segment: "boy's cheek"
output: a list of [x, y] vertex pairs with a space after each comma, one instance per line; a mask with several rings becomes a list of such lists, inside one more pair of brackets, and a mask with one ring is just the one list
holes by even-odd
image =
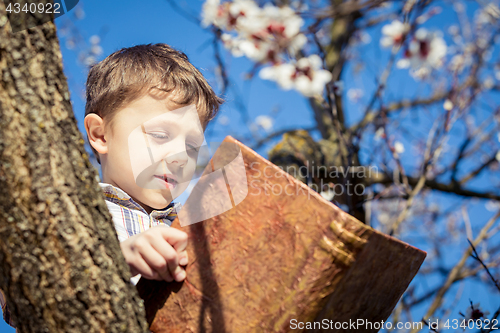
[[140, 174], [146, 169], [154, 163], [153, 156], [152, 157], [151, 147], [148, 147], [146, 140], [140, 126], [131, 132], [128, 138], [128, 145], [130, 161], [131, 168], [133, 173], [134, 179], [137, 179]]

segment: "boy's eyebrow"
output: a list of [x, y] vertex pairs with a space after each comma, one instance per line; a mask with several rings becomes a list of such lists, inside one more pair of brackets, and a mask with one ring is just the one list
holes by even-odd
[[204, 136], [203, 135], [199, 136], [201, 135], [194, 135], [192, 136], [196, 142], [197, 145], [201, 146], [203, 144], [204, 140]]
[[188, 134], [188, 136], [192, 138], [192, 139], [196, 141], [195, 143], [201, 146], [203, 143], [205, 138], [203, 134], [203, 132], [199, 133], [194, 131], [195, 130], [191, 130]]

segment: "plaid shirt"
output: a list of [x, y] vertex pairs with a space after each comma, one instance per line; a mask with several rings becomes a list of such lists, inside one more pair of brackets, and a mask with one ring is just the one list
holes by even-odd
[[[180, 208], [180, 204], [171, 202], [164, 210], [154, 210], [149, 214], [136, 202], [126, 193], [122, 190], [109, 184], [100, 183], [101, 188], [105, 196], [107, 206], [112, 216], [112, 219], [120, 242], [132, 236], [140, 233], [152, 227], [159, 225], [165, 225], [170, 226], [173, 221], [177, 216], [177, 212]], [[15, 327], [11, 319], [10, 311], [7, 307], [3, 292], [0, 289], [0, 305], [2, 309], [4, 319], [10, 326]], [[132, 284], [136, 284], [140, 278], [140, 274], [131, 279]]]
[[132, 236], [140, 233], [152, 227], [159, 225], [166, 225], [170, 226], [173, 221], [177, 216], [177, 212], [180, 208], [180, 204], [171, 202], [164, 210], [154, 210], [149, 214], [136, 202], [126, 193], [122, 190], [109, 184], [101, 183], [100, 184], [106, 198], [106, 204], [111, 214], [118, 237], [120, 242]]

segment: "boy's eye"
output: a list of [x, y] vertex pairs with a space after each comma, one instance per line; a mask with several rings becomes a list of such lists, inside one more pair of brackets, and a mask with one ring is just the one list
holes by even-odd
[[169, 136], [165, 133], [149, 133], [147, 134], [156, 139], [167, 139], [168, 137]]
[[196, 145], [188, 144], [187, 146], [189, 150], [191, 150], [197, 153], [198, 152], [199, 152], [200, 147], [199, 147]]

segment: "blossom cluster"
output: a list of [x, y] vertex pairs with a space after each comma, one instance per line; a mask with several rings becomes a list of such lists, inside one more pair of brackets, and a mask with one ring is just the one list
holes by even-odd
[[203, 4], [202, 21], [203, 26], [214, 25], [223, 31], [221, 38], [225, 47], [231, 51], [234, 56], [245, 56], [254, 61], [261, 64], [270, 64], [270, 66], [263, 68], [260, 73], [261, 78], [275, 81], [284, 89], [296, 89], [307, 97], [322, 93], [325, 85], [332, 79], [331, 72], [322, 69], [321, 59], [316, 55], [301, 58], [297, 61], [293, 60], [307, 42], [307, 37], [299, 31], [304, 24], [304, 20], [289, 6], [278, 7], [268, 3], [261, 8], [252, 0], [238, 0], [222, 2], [218, 0], [208, 0]]
[[300, 59], [294, 64], [288, 63], [279, 64], [264, 68], [260, 72], [260, 77], [262, 78], [276, 81], [282, 88], [286, 90], [294, 88], [305, 96], [312, 96], [323, 91], [325, 84], [332, 79], [332, 75], [330, 72], [321, 69], [322, 61], [318, 55], [314, 54], [308, 57], [304, 57]]
[[[424, 28], [418, 28], [415, 33], [404, 53], [404, 57], [397, 62], [397, 67], [402, 68], [411, 68], [411, 73], [414, 77], [419, 78], [427, 76], [431, 70], [440, 68], [443, 64], [444, 58], [447, 52], [447, 45], [439, 32], [431, 32]], [[382, 34], [384, 35], [381, 39], [381, 46], [386, 47], [400, 48], [406, 35], [409, 31], [409, 25], [396, 20], [382, 28]]]
[[381, 46], [386, 47], [398, 47], [402, 45], [404, 38], [405, 34], [409, 32], [409, 25], [401, 22], [395, 19], [394, 21], [387, 25], [382, 28], [382, 32], [383, 36], [380, 41]]
[[304, 22], [290, 7], [279, 7], [269, 4], [261, 8], [252, 0], [237, 0], [220, 4], [218, 0], [208, 0], [203, 7], [203, 25], [212, 24], [227, 32], [222, 35], [223, 43], [237, 56], [244, 55], [257, 62], [266, 62], [279, 63], [281, 54], [287, 51], [294, 54], [306, 44], [307, 38], [299, 31]]

